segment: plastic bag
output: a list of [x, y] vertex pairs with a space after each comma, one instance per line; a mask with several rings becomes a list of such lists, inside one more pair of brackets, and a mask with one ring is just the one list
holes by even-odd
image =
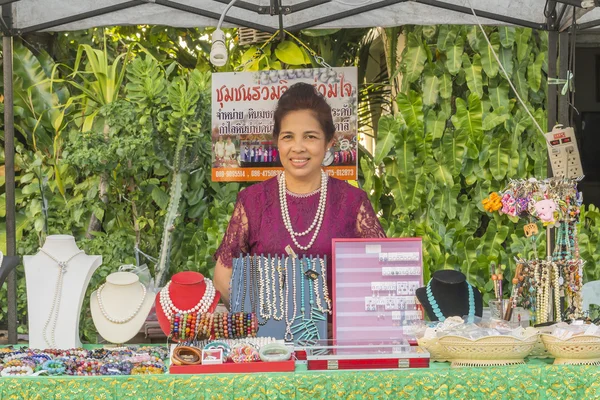
[[159, 289], [155, 287], [154, 279], [151, 274], [146, 264], [141, 265], [137, 266], [130, 264], [126, 265], [122, 265], [118, 268], [120, 272], [130, 272], [136, 274], [139, 278], [140, 283], [146, 286], [147, 290], [151, 292], [157, 293]]

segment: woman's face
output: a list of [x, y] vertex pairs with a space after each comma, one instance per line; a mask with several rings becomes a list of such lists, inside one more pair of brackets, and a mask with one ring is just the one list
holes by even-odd
[[326, 143], [325, 135], [318, 120], [315, 117], [312, 111], [308, 110], [299, 110], [290, 112], [283, 117], [277, 144], [281, 162], [286, 173], [300, 179], [319, 174], [326, 150], [330, 143]]

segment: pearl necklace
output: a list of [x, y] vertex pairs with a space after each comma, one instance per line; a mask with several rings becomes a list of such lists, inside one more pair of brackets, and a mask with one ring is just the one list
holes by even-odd
[[[328, 175], [323, 171], [321, 171], [321, 188], [318, 208], [314, 220], [307, 230], [303, 232], [295, 232], [293, 229], [287, 203], [286, 191], [285, 172], [282, 172], [278, 180], [279, 186], [279, 192], [281, 212], [284, 224], [292, 239], [297, 248], [305, 251], [311, 248], [318, 234], [323, 221], [326, 203]], [[299, 244], [296, 238], [309, 234], [314, 228], [314, 233], [310, 241], [306, 247]]]
[[[296, 263], [296, 259], [292, 257], [286, 258], [286, 262], [291, 268], [286, 268], [285, 301], [285, 318], [286, 326], [285, 341], [292, 341], [294, 337], [291, 329], [292, 325], [296, 318], [297, 313], [296, 290], [296, 275], [295, 271]], [[290, 273], [291, 275], [292, 285], [293, 313], [290, 319], [289, 310], [289, 289]]]
[[207, 312], [213, 303], [216, 292], [213, 284], [211, 280], [207, 278], [204, 278], [206, 285], [205, 291], [203, 296], [197, 304], [192, 308], [188, 310], [181, 310], [174, 305], [170, 297], [169, 288], [171, 281], [166, 284], [160, 292], [160, 303], [165, 316], [167, 316], [170, 322], [175, 314], [186, 314], [195, 313], [202, 314]]
[[296, 198], [307, 198], [312, 196], [320, 192], [321, 191], [321, 187], [320, 187], [315, 190], [311, 192], [302, 194], [295, 193], [290, 191], [287, 188], [286, 190], [286, 194]]
[[96, 295], [98, 302], [99, 307], [104, 317], [109, 321], [116, 324], [123, 324], [131, 320], [138, 314], [142, 307], [145, 301], [147, 292], [146, 286], [139, 282], [142, 289], [143, 293], [139, 302], [136, 308], [131, 315], [125, 318], [119, 319], [114, 318], [109, 315], [104, 307], [101, 293], [107, 283], [103, 283], [97, 290]]
[[[58, 317], [62, 292], [63, 277], [66, 272], [68, 267], [68, 263], [78, 255], [84, 253], [84, 251], [80, 250], [64, 261], [59, 260], [57, 259], [42, 248], [38, 250], [47, 256], [55, 262], [56, 262], [59, 268], [59, 273], [55, 287], [54, 295], [49, 315], [43, 329], [43, 337], [48, 348], [56, 348], [55, 339], [55, 333]], [[49, 338], [47, 333], [49, 326], [52, 322], [51, 332]]]

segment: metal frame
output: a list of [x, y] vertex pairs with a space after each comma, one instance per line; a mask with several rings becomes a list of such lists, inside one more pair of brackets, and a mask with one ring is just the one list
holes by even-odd
[[[504, 22], [519, 26], [528, 27], [535, 29], [540, 29], [544, 30], [547, 28], [545, 24], [541, 24], [530, 21], [509, 17], [497, 14], [475, 9], [476, 14], [480, 17]], [[472, 10], [468, 7], [460, 6], [435, 0], [411, 0], [417, 3], [431, 6], [461, 13], [472, 15]]]
[[[2, 10], [3, 40], [4, 102], [5, 107], [4, 120], [6, 211], [6, 232], [7, 256], [16, 256], [16, 208], [15, 204], [14, 135], [13, 64], [12, 44], [14, 35], [38, 31], [137, 6], [151, 3], [160, 5], [192, 14], [211, 18], [216, 20], [220, 18], [220, 14], [179, 3], [171, 0], [129, 0], [122, 3], [16, 30], [13, 28], [12, 13], [12, 3], [20, 0], [0, 0]], [[516, 25], [549, 31], [548, 77], [557, 77], [557, 60], [565, 49], [562, 45], [559, 52], [557, 27], [565, 14], [566, 6], [562, 8], [558, 17], [556, 10], [556, 0], [551, 0], [547, 3], [550, 14], [545, 25], [479, 10], [475, 10], [479, 17], [505, 22]], [[289, 27], [291, 31], [305, 29], [365, 12], [408, 1], [466, 14], [472, 14], [469, 8], [434, 0], [383, 0], [377, 2], [319, 18]], [[290, 6], [282, 6], [280, 0], [271, 0], [270, 7], [263, 7], [242, 1], [236, 7], [261, 14], [279, 15], [279, 30], [283, 30], [283, 16], [330, 2], [332, 0], [308, 0], [302, 3]], [[9, 344], [17, 343], [17, 288], [16, 275], [13, 271], [7, 279], [8, 293], [8, 334]], [[566, 114], [563, 108], [568, 106], [565, 101], [558, 102], [558, 91], [556, 85], [549, 85], [547, 105], [548, 119], [548, 129], [551, 130], [560, 113], [562, 120]], [[267, 32], [275, 33], [277, 29], [259, 24], [255, 24], [238, 18], [225, 17], [224, 21], [234, 24]], [[600, 19], [575, 26], [579, 30], [600, 26]], [[551, 235], [548, 235], [547, 249], [551, 250]], [[212, 0], [221, 3], [228, 3], [228, 0]], [[551, 176], [550, 165], [547, 174]]]
[[[258, 14], [266, 14], [275, 15], [279, 13], [276, 10], [279, 8], [273, 6], [267, 7], [258, 5], [253, 3], [249, 3], [245, 1], [236, 1], [233, 6], [234, 7], [247, 10], [252, 11]], [[327, 3], [329, 3], [333, 0], [308, 0], [299, 4], [295, 4], [288, 6], [283, 6], [279, 12], [285, 15]], [[214, 1], [225, 4], [229, 4], [230, 0], [214, 0]]]
[[[7, 30], [3, 35], [3, 68], [4, 90], [4, 135], [5, 157], [5, 189], [6, 213], [5, 217], [6, 223], [6, 244], [7, 256], [16, 256], [16, 215], [15, 192], [15, 175], [14, 110], [13, 83], [13, 37], [8, 35], [13, 25], [12, 14], [12, 4], [4, 4], [2, 8], [2, 18]], [[7, 307], [8, 329], [8, 342], [15, 345], [18, 341], [17, 330], [17, 279], [15, 269], [7, 276]]]
[[[43, 30], [70, 23], [145, 4], [156, 4], [185, 12], [218, 20], [221, 14], [180, 3], [172, 0], [129, 0], [122, 3], [51, 21], [16, 30], [11, 32], [16, 35]], [[383, 0], [372, 3], [315, 19], [288, 27], [289, 31], [297, 31], [362, 13], [382, 8], [387, 6], [409, 1], [442, 9], [472, 15], [470, 8], [436, 0]], [[301, 3], [288, 6], [282, 5], [280, 0], [271, 0], [270, 6], [260, 6], [244, 0], [240, 0], [233, 6], [262, 15], [268, 14], [279, 17], [279, 28], [282, 29], [283, 25], [282, 16], [332, 2], [332, 0], [307, 0]], [[537, 29], [548, 30], [548, 25], [475, 9], [478, 16], [515, 25]], [[277, 32], [273, 27], [257, 24], [242, 19], [225, 16], [224, 21], [237, 25], [272, 33]], [[600, 25], [600, 20], [588, 22], [577, 27], [583, 29]], [[0, 0], [0, 5], [5, 5], [22, 0]], [[230, 0], [212, 0], [217, 3], [228, 4]], [[564, 7], [561, 13], [561, 18], [564, 13]], [[557, 3], [552, 0], [548, 3]], [[556, 17], [553, 23], [557, 23]]]

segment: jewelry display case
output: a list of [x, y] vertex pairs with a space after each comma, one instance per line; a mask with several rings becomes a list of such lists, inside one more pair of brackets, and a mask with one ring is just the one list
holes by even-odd
[[308, 370], [332, 370], [355, 369], [391, 369], [414, 368], [425, 368], [429, 367], [430, 354], [419, 346], [411, 346], [405, 338], [394, 340], [329, 340], [313, 342], [305, 345], [301, 342], [297, 343], [296, 354], [304, 352], [308, 366]]
[[423, 310], [416, 300], [415, 291], [423, 285], [423, 277], [422, 242], [421, 238], [392, 238], [388, 239], [332, 239], [333, 338], [344, 341], [368, 338], [372, 340], [391, 340], [402, 337], [414, 343], [410, 338], [410, 326], [413, 321], [423, 319]]

